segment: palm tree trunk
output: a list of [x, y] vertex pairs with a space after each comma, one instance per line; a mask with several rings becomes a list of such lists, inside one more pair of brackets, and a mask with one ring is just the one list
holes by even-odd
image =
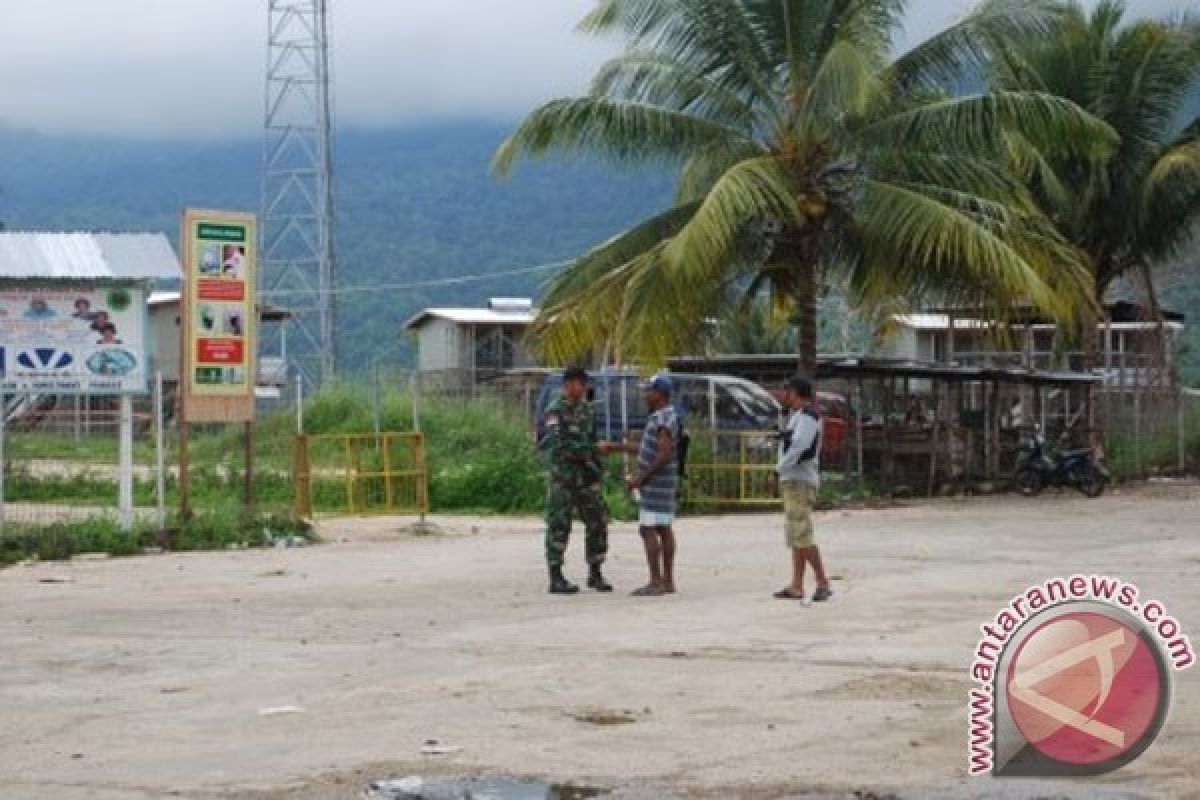
[[815, 264], [801, 262], [796, 265], [797, 281], [794, 296], [793, 318], [797, 329], [796, 343], [798, 373], [815, 379], [817, 363], [817, 282]]

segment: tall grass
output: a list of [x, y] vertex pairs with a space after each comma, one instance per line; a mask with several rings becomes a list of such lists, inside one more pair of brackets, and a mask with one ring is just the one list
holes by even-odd
[[[451, 400], [420, 397], [419, 426], [424, 434], [431, 509], [436, 512], [505, 513], [541, 513], [544, 507], [545, 465], [520, 414], [492, 399]], [[195, 428], [189, 442], [190, 500], [195, 508], [217, 510], [239, 504], [244, 484], [243, 432], [239, 426]], [[57, 449], [66, 464], [80, 464], [79, 474], [34, 477], [20, 467], [21, 458], [14, 459], [7, 495], [9, 501], [108, 506], [115, 502], [116, 485], [112, 477], [87, 474], [87, 463], [112, 463], [109, 452], [81, 452], [71, 459], [69, 450]], [[257, 507], [273, 510], [290, 509], [293, 497], [291, 464], [295, 419], [293, 411], [262, 417], [255, 427], [255, 495]], [[339, 382], [310, 397], [304, 408], [304, 429], [309, 434], [367, 434], [375, 430], [375, 401], [368, 385]], [[379, 429], [385, 432], [408, 432], [415, 429], [412, 397], [406, 390], [383, 388], [377, 401]], [[631, 519], [635, 510], [621, 483], [621, 460], [612, 457], [603, 487], [611, 514], [618, 519]], [[334, 504], [346, 491], [336, 478], [314, 480], [314, 494]], [[153, 482], [135, 480], [135, 504], [142, 506], [154, 505]], [[178, 486], [173, 474], [166, 481], [168, 507], [178, 502]], [[178, 464], [178, 455], [172, 451], [167, 463]], [[167, 440], [173, 448], [176, 436]]]

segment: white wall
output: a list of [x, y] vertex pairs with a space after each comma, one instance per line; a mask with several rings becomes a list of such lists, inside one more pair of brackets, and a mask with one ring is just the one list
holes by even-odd
[[422, 371], [436, 371], [454, 369], [469, 365], [461, 364], [459, 343], [461, 331], [458, 326], [447, 320], [434, 318], [425, 322], [418, 330], [417, 338], [418, 346], [418, 368]]
[[179, 321], [180, 305], [172, 303], [165, 303], [149, 307], [148, 313], [148, 338], [147, 347], [153, 369], [162, 371], [164, 380], [169, 381], [178, 381], [180, 369], [180, 325]]

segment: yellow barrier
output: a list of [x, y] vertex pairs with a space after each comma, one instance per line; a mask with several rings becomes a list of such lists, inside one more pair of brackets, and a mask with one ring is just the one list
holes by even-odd
[[310, 518], [317, 512], [352, 515], [424, 513], [428, 511], [428, 479], [423, 435], [419, 433], [372, 433], [368, 434], [300, 434], [295, 437], [293, 447], [293, 476], [296, 514]]
[[781, 502], [767, 490], [767, 483], [777, 461], [778, 440], [768, 432], [750, 431], [693, 430], [686, 465], [687, 478], [683, 488], [683, 501], [685, 506], [698, 509], [776, 509]]

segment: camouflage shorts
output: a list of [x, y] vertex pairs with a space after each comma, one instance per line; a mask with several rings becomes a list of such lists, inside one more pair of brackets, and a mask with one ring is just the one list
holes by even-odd
[[815, 545], [811, 508], [816, 493], [814, 488], [804, 482], [788, 481], [782, 483], [780, 489], [783, 501], [785, 518], [785, 535], [787, 546], [793, 548], [803, 548]]

